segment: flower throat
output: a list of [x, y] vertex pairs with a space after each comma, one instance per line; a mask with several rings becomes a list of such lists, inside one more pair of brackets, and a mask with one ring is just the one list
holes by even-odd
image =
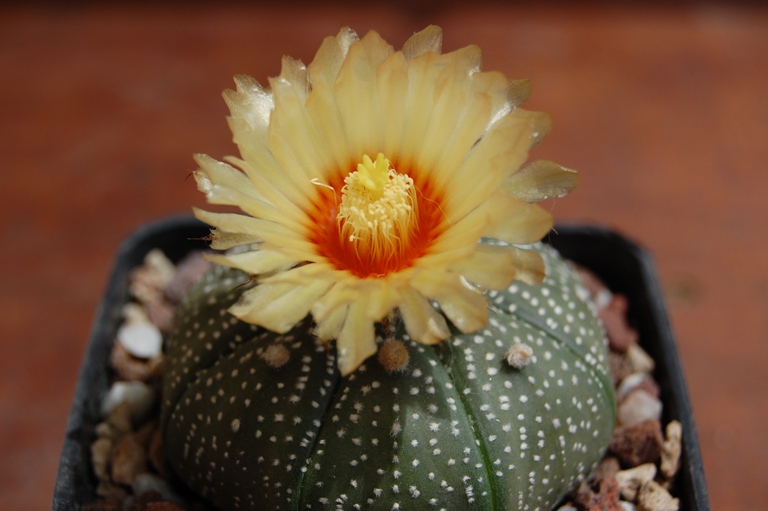
[[351, 173], [345, 178], [337, 218], [339, 230], [340, 243], [353, 251], [361, 262], [367, 261], [372, 274], [385, 273], [391, 262], [403, 259], [412, 243], [412, 238], [416, 234], [418, 211], [415, 186], [410, 176], [399, 173], [391, 167], [390, 161], [379, 152], [374, 162], [368, 155], [364, 155], [362, 163], [358, 164], [357, 171]]

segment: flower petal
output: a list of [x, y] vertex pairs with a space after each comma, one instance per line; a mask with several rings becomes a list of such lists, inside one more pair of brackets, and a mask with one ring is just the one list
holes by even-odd
[[483, 93], [477, 93], [475, 97], [471, 99], [469, 104], [463, 114], [461, 121], [457, 123], [451, 137], [444, 145], [440, 154], [433, 164], [433, 169], [440, 169], [439, 173], [433, 171], [429, 178], [434, 184], [435, 196], [442, 196], [455, 185], [456, 174], [471, 149], [478, 141], [488, 127], [493, 107], [491, 97]]
[[518, 108], [512, 113], [519, 117], [528, 119], [530, 123], [531, 137], [530, 148], [533, 148], [546, 138], [552, 130], [552, 123], [549, 115], [544, 112], [529, 111]]
[[273, 204], [277, 206], [283, 196], [292, 209], [298, 207], [305, 211], [309, 209], [309, 202], [302, 190], [306, 188], [295, 187], [291, 179], [283, 170], [273, 156], [268, 147], [266, 137], [262, 139], [250, 128], [244, 120], [231, 116], [228, 121], [233, 134], [233, 139], [241, 154], [243, 159], [227, 158], [228, 162], [233, 162], [247, 174], [255, 188]]
[[288, 228], [294, 231], [304, 231], [307, 227], [307, 221], [306, 217], [301, 217], [302, 222], [297, 222], [292, 218], [283, 212], [267, 202], [244, 194], [232, 188], [218, 185], [214, 185], [210, 189], [206, 197], [209, 203], [213, 204], [237, 206], [244, 212], [254, 217], [278, 224]]
[[480, 244], [472, 257], [458, 261], [452, 268], [468, 280], [487, 289], [503, 290], [507, 288], [513, 280], [520, 280], [531, 284], [541, 282], [545, 272], [544, 262], [540, 255], [536, 252], [511, 246]]
[[432, 249], [437, 253], [447, 250], [452, 246], [456, 246], [462, 240], [478, 239], [482, 236], [495, 238], [513, 244], [529, 244], [538, 241], [551, 229], [553, 222], [550, 214], [538, 206], [526, 203], [503, 192], [496, 192], [463, 218], [449, 227], [434, 244]]
[[465, 333], [472, 332], [482, 327], [487, 323], [488, 317], [487, 298], [477, 291], [468, 289], [464, 287], [456, 287], [450, 292], [436, 298], [442, 310], [451, 322], [461, 331]]
[[450, 336], [450, 331], [444, 317], [436, 311], [426, 298], [417, 292], [411, 289], [405, 289], [401, 291], [402, 300], [399, 305], [399, 309], [409, 336], [418, 342], [425, 344], [435, 344]]
[[407, 113], [407, 121], [403, 125], [400, 137], [400, 144], [395, 153], [397, 163], [407, 169], [414, 168], [428, 128], [433, 110], [433, 89], [436, 78], [444, 64], [450, 59], [434, 53], [427, 53], [416, 58], [407, 61], [408, 75], [408, 89], [404, 108]]
[[508, 93], [509, 81], [501, 72], [476, 72], [471, 75], [470, 81], [471, 90], [473, 94], [486, 96], [491, 99], [491, 113], [489, 117], [491, 124], [500, 119], [507, 114], [513, 109], [509, 104]]
[[357, 301], [350, 305], [342, 328], [337, 339], [337, 346], [338, 366], [342, 376], [346, 376], [357, 368], [367, 358], [376, 353], [375, 332], [373, 322], [367, 317], [364, 303]]
[[[193, 212], [197, 218], [213, 226], [228, 232], [240, 232], [257, 237], [275, 246], [279, 246], [290, 250], [294, 253], [298, 252], [305, 256], [298, 259], [305, 260], [312, 258], [316, 251], [315, 246], [307, 240], [301, 234], [274, 223], [244, 215], [229, 213], [213, 213], [193, 207]], [[285, 249], [283, 252], [289, 253]]]
[[321, 82], [325, 82], [329, 87], [333, 84], [349, 48], [358, 38], [356, 33], [348, 27], [342, 27], [337, 35], [326, 37], [317, 52], [312, 62], [308, 67], [308, 71], [311, 83], [315, 86]]
[[234, 189], [245, 195], [261, 200], [265, 200], [263, 196], [256, 190], [251, 182], [245, 174], [230, 165], [216, 160], [204, 154], [195, 154], [194, 158], [196, 162], [200, 167], [194, 174], [195, 179], [201, 192], [208, 194], [214, 185], [223, 186]]
[[394, 161], [397, 166], [400, 162], [397, 158], [406, 118], [405, 102], [408, 88], [408, 73], [407, 62], [401, 52], [397, 52], [390, 55], [377, 67], [376, 74], [379, 108], [382, 116], [386, 116], [386, 122], [380, 123], [381, 137], [381, 152]]
[[316, 321], [320, 322], [324, 322], [333, 315], [334, 311], [353, 302], [359, 298], [357, 291], [353, 288], [343, 282], [337, 282], [321, 297], [312, 305], [311, 310], [312, 314]]
[[281, 272], [264, 279], [262, 282], [275, 283], [285, 283], [298, 286], [314, 280], [320, 280], [332, 284], [337, 281], [340, 272], [325, 262], [314, 262], [311, 264], [303, 264]]
[[531, 93], [531, 87], [530, 80], [526, 79], [520, 79], [516, 80], [509, 80], [507, 91], [507, 101], [510, 109], [514, 110], [526, 101], [529, 97]]
[[332, 180], [343, 181], [343, 173], [354, 167], [355, 163], [352, 154], [348, 149], [349, 145], [341, 116], [335, 98], [332, 85], [323, 81], [314, 85], [312, 92], [305, 103], [305, 107], [314, 124], [320, 141], [328, 155], [328, 159], [332, 162], [330, 168], [324, 169], [325, 177], [321, 182], [328, 185]]
[[442, 45], [442, 29], [436, 25], [431, 25], [421, 31], [416, 33], [407, 40], [404, 44], [402, 50], [403, 55], [408, 59], [412, 59], [422, 55], [428, 52], [440, 53]]
[[247, 252], [223, 255], [206, 255], [207, 259], [217, 264], [240, 269], [252, 275], [258, 275], [268, 273], [277, 270], [290, 268], [299, 262], [278, 252], [263, 250], [254, 250]]
[[312, 303], [327, 290], [330, 284], [324, 281], [313, 281], [304, 286], [284, 283], [263, 283], [244, 292], [239, 300], [227, 310], [243, 321], [261, 326], [275, 332], [286, 333], [298, 322], [308, 315]]
[[[324, 170], [334, 163], [331, 156], [322, 146], [321, 139], [304, 105], [304, 101], [289, 84], [280, 84], [279, 78], [271, 81], [275, 90], [275, 107], [270, 124], [268, 136], [269, 149], [282, 170], [289, 178], [293, 186], [309, 199], [315, 198], [319, 190], [311, 184], [311, 179], [321, 179], [325, 177]], [[284, 135], [290, 132], [290, 136]]]
[[322, 340], [329, 341], [338, 338], [345, 320], [348, 308], [346, 304], [333, 310], [329, 316], [322, 321], [317, 320], [317, 318], [313, 313], [313, 318], [317, 321], [317, 325], [313, 331], [313, 334]]
[[394, 50], [375, 32], [369, 32], [363, 39], [351, 45], [343, 64], [340, 69], [334, 85], [334, 94], [343, 123], [350, 153], [355, 155], [374, 154], [380, 150], [381, 133], [379, 128], [382, 124], [376, 90], [376, 67]]
[[224, 99], [230, 111], [232, 117], [243, 120], [248, 129], [265, 139], [274, 103], [271, 92], [266, 90], [252, 77], [245, 75], [237, 75], [235, 78], [236, 90], [225, 90], [223, 94]]
[[228, 250], [235, 247], [260, 243], [262, 240], [258, 237], [238, 232], [228, 232], [224, 230], [215, 228], [211, 230], [211, 237], [210, 248], [217, 250]]
[[527, 118], [513, 114], [506, 116], [493, 125], [490, 131], [481, 139], [455, 174], [451, 188], [445, 193], [444, 208], [450, 222], [455, 222], [477, 207], [487, 197], [510, 175], [517, 170], [527, 157], [530, 140], [530, 122]]
[[311, 87], [306, 67], [300, 60], [296, 60], [289, 56], [283, 56], [282, 63], [281, 73], [279, 77], [281, 83], [286, 83], [290, 85], [301, 100], [305, 100], [310, 93]]
[[[446, 67], [440, 71], [435, 80], [431, 101], [432, 105], [429, 123], [415, 163], [417, 169], [434, 169], [438, 160], [450, 145], [455, 131], [459, 127], [468, 107], [468, 103], [475, 98], [470, 96], [470, 75], [480, 67], [480, 49], [475, 46], [469, 46], [451, 53], [452, 58]], [[446, 171], [450, 174], [458, 165], [462, 158]], [[471, 143], [476, 142], [482, 132], [476, 133]], [[443, 174], [446, 170], [441, 168], [439, 173], [434, 171], [430, 174]], [[486, 116], [485, 125], [491, 119]], [[464, 155], [470, 146], [464, 149]]]
[[540, 240], [553, 227], [553, 220], [551, 214], [535, 204], [529, 204], [504, 194], [501, 192], [496, 194], [487, 202], [487, 206], [483, 209], [487, 211], [490, 228], [484, 232], [486, 236], [493, 237], [508, 243], [526, 245]]
[[550, 161], [538, 160], [524, 166], [510, 177], [502, 184], [501, 188], [512, 196], [527, 202], [538, 202], [546, 199], [563, 197], [575, 189], [578, 183], [578, 173]]

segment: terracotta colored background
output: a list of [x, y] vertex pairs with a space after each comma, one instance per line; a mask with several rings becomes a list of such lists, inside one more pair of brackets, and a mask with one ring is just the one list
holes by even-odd
[[373, 27], [396, 46], [430, 22], [444, 26], [446, 51], [474, 42], [483, 47], [486, 68], [533, 79], [534, 94], [527, 107], [549, 111], [556, 129], [535, 154], [582, 171], [580, 190], [550, 206], [559, 219], [604, 223], [636, 239], [653, 252], [663, 281], [698, 425], [713, 510], [762, 510], [768, 508], [767, 382], [768, 338], [768, 172], [768, 9], [756, 6], [697, 1], [668, 8], [659, 4], [572, 4], [514, 7], [498, 2], [473, 1], [461, 4], [400, 2], [389, 6], [341, 4], [170, 4], [163, 7], [132, 3], [0, 7], [0, 235], [2, 239], [0, 293], [0, 507], [11, 511], [49, 508], [64, 427], [89, 329], [120, 240], [141, 224], [203, 203], [187, 173], [193, 169], [192, 152], [206, 152], [217, 158], [233, 152], [220, 93], [237, 73], [249, 73], [262, 81], [278, 72], [282, 53], [310, 61], [322, 38], [347, 23], [362, 33]]

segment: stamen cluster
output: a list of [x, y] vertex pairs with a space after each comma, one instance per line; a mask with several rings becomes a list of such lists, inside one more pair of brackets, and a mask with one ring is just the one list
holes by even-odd
[[352, 245], [358, 257], [364, 260], [379, 260], [384, 262], [394, 257], [401, 256], [408, 246], [416, 224], [416, 193], [413, 180], [410, 176], [402, 174], [391, 168], [389, 161], [380, 152], [375, 162], [366, 154], [363, 158], [363, 163], [358, 165], [358, 170], [349, 174], [345, 179], [337, 218], [342, 243], [347, 242]]

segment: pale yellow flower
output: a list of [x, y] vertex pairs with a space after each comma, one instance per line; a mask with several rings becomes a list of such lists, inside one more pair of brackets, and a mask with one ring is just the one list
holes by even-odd
[[[513, 279], [538, 283], [546, 271], [540, 255], [520, 247], [538, 241], [552, 227], [551, 215], [531, 202], [566, 194], [576, 185], [576, 173], [542, 160], [523, 166], [530, 148], [546, 136], [550, 126], [548, 116], [517, 108], [530, 92], [527, 80], [509, 80], [499, 72], [481, 72], [481, 52], [475, 45], [441, 55], [442, 31], [433, 25], [409, 38], [401, 51], [395, 51], [374, 31], [361, 38], [346, 27], [335, 37], [327, 37], [309, 66], [285, 56], [281, 73], [265, 89], [248, 76], [236, 76], [237, 91], [224, 92], [231, 114], [229, 122], [242, 158], [228, 158], [229, 165], [198, 154], [197, 184], [211, 203], [238, 206], [246, 215], [195, 210], [198, 217], [213, 226], [213, 248], [250, 247], [244, 252], [213, 256], [213, 260], [258, 276], [259, 285], [245, 292], [229, 312], [243, 320], [283, 334], [310, 313], [316, 323], [315, 334], [325, 340], [336, 339], [340, 371], [347, 375], [378, 350], [374, 325], [396, 310], [411, 338], [430, 345], [450, 336], [446, 318], [462, 332], [472, 332], [487, 323], [486, 289], [505, 289]], [[497, 238], [502, 244], [479, 243], [481, 237]]]

